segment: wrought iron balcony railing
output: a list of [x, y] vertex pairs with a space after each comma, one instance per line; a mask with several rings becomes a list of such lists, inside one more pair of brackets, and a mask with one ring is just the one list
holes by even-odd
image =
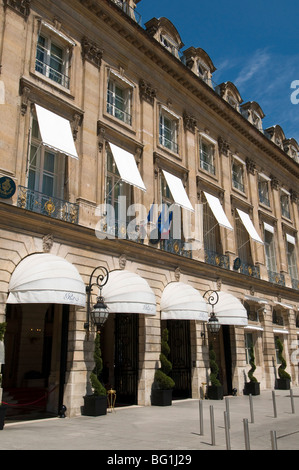
[[241, 263], [239, 272], [246, 275], [254, 277], [259, 279], [260, 277], [260, 270], [259, 266], [255, 266], [247, 263]]
[[69, 89], [70, 87], [70, 78], [66, 75], [58, 71], [54, 68], [52, 67], [48, 64], [38, 59], [36, 59], [36, 61], [35, 70], [40, 73], [57, 83], [65, 88]]
[[294, 289], [299, 290], [299, 280], [294, 278], [291, 279], [292, 284], [292, 288]]
[[205, 249], [205, 262], [212, 265], [220, 267], [226, 269], [230, 269], [229, 257], [226, 255], [220, 254], [216, 252], [209, 250]]
[[270, 271], [268, 271], [269, 281], [270, 282], [283, 286], [285, 286], [285, 278], [283, 274]]
[[24, 209], [61, 220], [69, 222], [74, 224], [78, 224], [79, 214], [79, 208], [78, 204], [71, 203], [67, 201], [37, 192], [22, 186], [18, 186], [18, 193], [17, 206]]
[[140, 26], [142, 20], [141, 16], [136, 10], [129, 6], [128, 2], [127, 1], [117, 0], [112, 0], [119, 8], [131, 18], [137, 22]]
[[160, 245], [161, 249], [170, 253], [176, 254], [182, 256], [192, 259], [192, 250], [188, 250], [188, 244], [183, 241], [185, 240], [175, 239], [169, 237], [169, 239], [162, 240], [160, 241]]

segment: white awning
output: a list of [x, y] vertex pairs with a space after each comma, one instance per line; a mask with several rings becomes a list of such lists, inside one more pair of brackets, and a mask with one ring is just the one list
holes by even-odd
[[34, 304], [41, 303], [77, 305], [83, 307], [86, 305], [86, 289], [82, 279], [75, 266], [74, 266], [63, 258], [45, 253], [31, 255], [22, 260], [16, 268], [11, 278], [9, 285], [9, 294], [7, 304]]
[[111, 143], [110, 142], [110, 147], [121, 178], [123, 181], [140, 189], [146, 192], [146, 188], [142, 179], [135, 160], [134, 155], [119, 147]]
[[116, 270], [110, 272], [107, 284], [103, 287], [102, 292], [103, 298], [111, 313], [134, 313], [148, 315], [156, 315], [156, 300], [155, 295], [145, 279], [135, 273], [130, 272], [126, 270]]
[[274, 227], [271, 225], [265, 222], [264, 223], [264, 230], [269, 232], [273, 234], [274, 234]]
[[68, 120], [36, 104], [35, 105], [41, 138], [44, 145], [54, 150], [74, 158], [78, 159], [78, 155], [75, 146], [70, 123]]
[[[214, 306], [214, 312], [220, 324], [224, 325], [247, 326], [248, 324], [247, 312], [241, 301], [231, 294], [223, 292], [217, 292], [219, 297], [218, 302]], [[212, 309], [211, 306], [209, 306], [210, 313]]]
[[184, 208], [188, 210], [193, 212], [194, 210], [188, 197], [182, 182], [181, 179], [170, 173], [164, 170], [162, 170], [168, 186], [171, 193], [173, 197], [175, 203]]
[[253, 224], [248, 214], [239, 209], [237, 209], [237, 211], [245, 228], [249, 234], [252, 239], [257, 242], [263, 244], [263, 241], [262, 241], [253, 225]]
[[219, 224], [220, 225], [230, 230], [234, 230], [230, 223], [226, 215], [218, 198], [206, 192], [204, 192], [205, 196], [210, 207], [215, 217]]
[[286, 234], [286, 238], [287, 242], [294, 245], [296, 244], [295, 237], [289, 234]]
[[161, 320], [195, 320], [208, 321], [208, 316], [207, 303], [196, 289], [189, 285], [181, 282], [170, 282], [165, 288], [162, 295], [160, 304], [161, 314]]

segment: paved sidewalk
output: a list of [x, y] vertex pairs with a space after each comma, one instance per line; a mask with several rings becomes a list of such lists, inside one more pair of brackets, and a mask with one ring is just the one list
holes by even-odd
[[[100, 417], [92, 417], [80, 416], [72, 418], [56, 418], [34, 421], [6, 423], [0, 434], [0, 450], [105, 450], [114, 457], [117, 451], [125, 450], [169, 451], [186, 454], [188, 450], [227, 450], [227, 445], [224, 421], [224, 414], [228, 402], [230, 427], [229, 434], [231, 450], [246, 450], [244, 427], [244, 419], [248, 421], [249, 436], [247, 442], [251, 450], [272, 450], [271, 431], [276, 431], [277, 450], [299, 450], [299, 389], [294, 388], [293, 393], [294, 410], [289, 391], [275, 390], [276, 415], [271, 391], [262, 391], [260, 396], [252, 396], [252, 408], [249, 396], [229, 397], [221, 401], [209, 400], [202, 400], [203, 418], [203, 429], [200, 424], [199, 400], [191, 399], [173, 402], [172, 406], [162, 407], [147, 407], [133, 406], [125, 408], [119, 408]], [[211, 410], [214, 415], [215, 441], [211, 429]]]

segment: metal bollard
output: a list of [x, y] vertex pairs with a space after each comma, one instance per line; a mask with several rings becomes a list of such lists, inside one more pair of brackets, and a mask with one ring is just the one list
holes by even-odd
[[251, 423], [254, 423], [254, 416], [253, 403], [253, 399], [251, 394], [249, 394], [250, 411], [251, 419]]
[[292, 414], [295, 414], [294, 397], [293, 395], [293, 391], [292, 389], [290, 390], [291, 404]]
[[229, 423], [228, 412], [226, 411], [224, 411], [224, 420], [225, 430], [226, 444], [226, 448], [227, 450], [231, 450], [230, 436], [230, 432], [229, 430], [230, 428]]
[[249, 430], [248, 425], [248, 419], [243, 419], [244, 436], [245, 442], [245, 450], [250, 450]]
[[273, 390], [272, 392], [272, 396], [273, 406], [274, 416], [276, 419], [277, 415], [276, 400], [275, 392]]
[[228, 427], [230, 430], [230, 414], [229, 403], [229, 399], [227, 396], [225, 399], [226, 411], [227, 415]]
[[271, 440], [271, 444], [272, 450], [278, 450], [277, 445], [277, 440], [276, 431], [271, 431], [270, 434]]
[[214, 416], [214, 412], [212, 404], [210, 407], [210, 415], [211, 433], [211, 442], [212, 446], [215, 446], [215, 433]]
[[199, 400], [199, 413], [200, 429], [200, 435], [204, 435], [203, 417], [203, 404], [202, 400]]

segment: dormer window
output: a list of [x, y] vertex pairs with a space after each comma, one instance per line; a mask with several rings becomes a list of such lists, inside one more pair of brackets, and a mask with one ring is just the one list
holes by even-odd
[[166, 34], [160, 34], [160, 41], [163, 46], [172, 54], [177, 57], [179, 56], [178, 50], [178, 46], [176, 44], [170, 37], [165, 35]]

